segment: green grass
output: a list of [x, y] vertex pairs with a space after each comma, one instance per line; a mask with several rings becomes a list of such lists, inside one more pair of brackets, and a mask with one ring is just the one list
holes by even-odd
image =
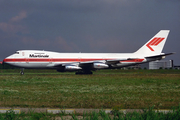
[[143, 109], [141, 113], [139, 112], [130, 112], [125, 114], [125, 115], [118, 110], [113, 110], [111, 114], [107, 114], [104, 110], [99, 110], [101, 111], [97, 112], [94, 111], [90, 113], [85, 113], [84, 111], [83, 115], [76, 114], [64, 114], [60, 113], [55, 115], [48, 113], [37, 113], [29, 111], [28, 113], [14, 114], [16, 113], [12, 110], [7, 111], [5, 114], [0, 114], [0, 120], [49, 120], [62, 119], [81, 120], [179, 120], [180, 118], [180, 106], [175, 109], [172, 109], [172, 111], [167, 113], [156, 112], [153, 110], [153, 106], [148, 109]]
[[12, 70], [0, 70], [0, 107], [44, 107], [67, 108], [110, 108], [117, 107], [123, 109], [127, 108], [136, 109], [140, 109], [155, 105], [155, 108], [162, 108], [168, 109], [174, 106], [178, 106], [180, 103], [180, 70], [105, 70], [97, 71], [92, 75], [74, 75], [74, 73], [59, 73], [52, 70], [25, 70], [25, 75], [21, 76], [18, 69]]

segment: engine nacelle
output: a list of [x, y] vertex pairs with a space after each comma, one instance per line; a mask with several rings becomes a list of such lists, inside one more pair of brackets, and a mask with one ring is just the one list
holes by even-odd
[[97, 69], [108, 68], [109, 66], [107, 64], [101, 63], [93, 63], [93, 67]]
[[69, 65], [70, 66], [65, 66], [65, 70], [81, 70], [82, 68], [77, 66]]

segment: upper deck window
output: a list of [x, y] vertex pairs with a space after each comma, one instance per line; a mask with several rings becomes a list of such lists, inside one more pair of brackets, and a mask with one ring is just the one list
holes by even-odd
[[19, 54], [19, 52], [15, 52], [15, 54]]

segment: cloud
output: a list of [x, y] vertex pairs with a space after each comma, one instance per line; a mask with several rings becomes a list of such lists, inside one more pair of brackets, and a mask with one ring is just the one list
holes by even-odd
[[10, 22], [19, 22], [25, 18], [27, 17], [27, 12], [25, 11], [21, 11], [18, 15], [10, 19]]
[[19, 14], [19, 15], [16, 16], [11, 18], [8, 22], [1, 22], [0, 25], [0, 30], [2, 30], [4, 32], [12, 34], [13, 32], [13, 34], [16, 33], [20, 32], [23, 33], [27, 33], [27, 31], [26, 27], [22, 25], [19, 23], [14, 23], [16, 22], [20, 22], [25, 18], [27, 17], [27, 13], [25, 11], [21, 11]]
[[21, 25], [15, 25], [10, 23], [6, 23], [2, 22], [1, 24], [0, 22], [0, 29], [5, 32], [10, 33], [15, 33], [20, 32], [24, 33], [26, 31], [26, 27], [25, 27]]

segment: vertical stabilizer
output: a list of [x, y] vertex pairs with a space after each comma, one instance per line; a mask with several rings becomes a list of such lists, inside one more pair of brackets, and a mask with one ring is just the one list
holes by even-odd
[[136, 54], [143, 55], [148, 55], [146, 56], [153, 55], [157, 55], [161, 54], [163, 48], [165, 44], [167, 38], [170, 31], [171, 30], [160, 30], [158, 33], [145, 44], [138, 50], [134, 53]]

